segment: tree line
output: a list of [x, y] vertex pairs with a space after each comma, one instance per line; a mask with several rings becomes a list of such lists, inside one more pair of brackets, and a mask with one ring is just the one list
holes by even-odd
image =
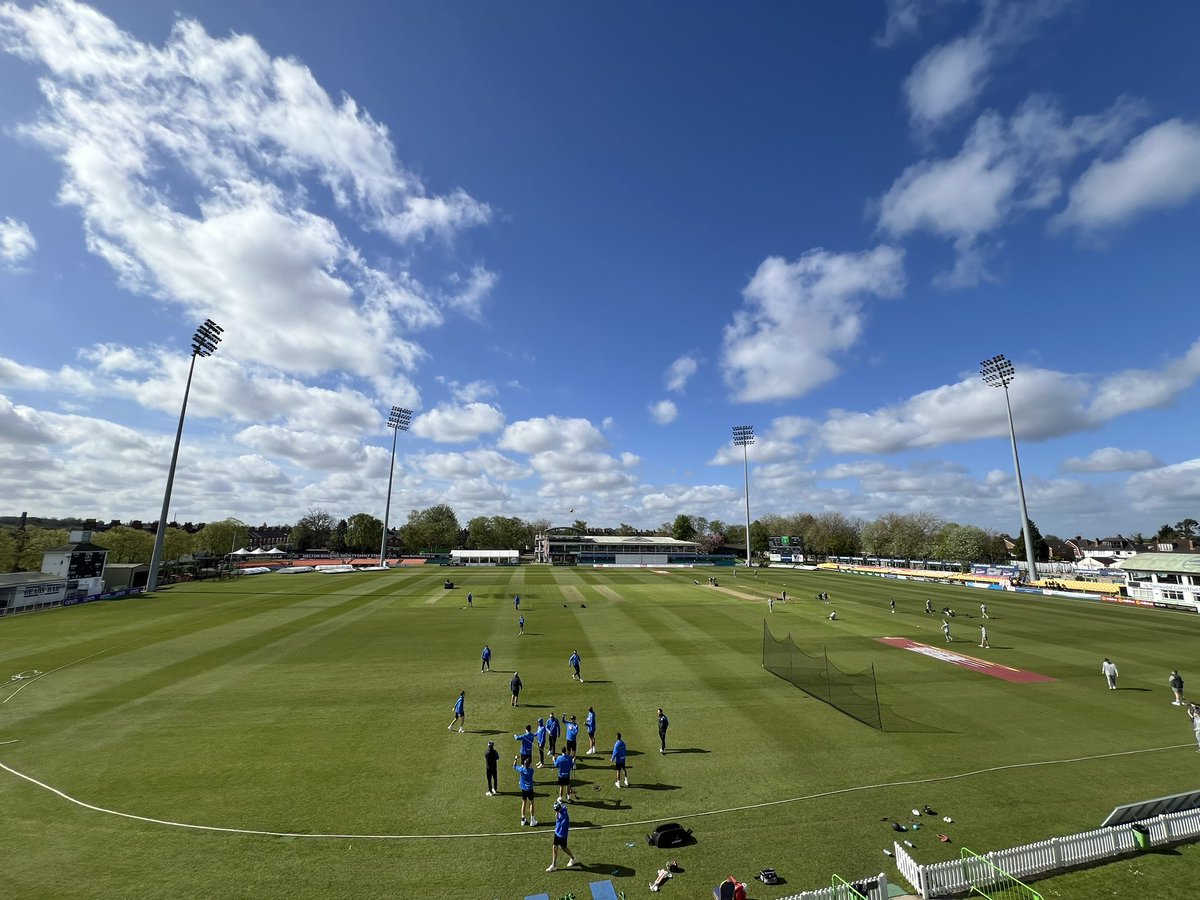
[[[753, 554], [767, 553], [769, 536], [801, 536], [807, 555], [819, 557], [858, 556], [908, 560], [935, 559], [960, 563], [1005, 561], [1013, 555], [1024, 559], [1023, 530], [1018, 530], [1012, 555], [1003, 535], [968, 524], [948, 522], [928, 513], [889, 513], [867, 522], [835, 512], [764, 516], [750, 523], [750, 547]], [[452, 506], [441, 504], [409, 512], [404, 524], [389, 530], [388, 555], [448, 552], [453, 549], [533, 550], [535, 536], [551, 526], [547, 519], [527, 521], [517, 517], [478, 516], [461, 526]], [[383, 535], [383, 521], [364, 511], [339, 520], [324, 509], [312, 508], [293, 525], [274, 526], [288, 535], [283, 549], [294, 554], [312, 550], [369, 555], [379, 554]], [[623, 522], [616, 528], [595, 529], [577, 518], [572, 526], [581, 531], [629, 536], [650, 534], [697, 542], [702, 552], [713, 553], [724, 547], [746, 547], [746, 526], [682, 513], [648, 531]], [[189, 557], [222, 557], [249, 543], [251, 526], [232, 518], [206, 524], [194, 533], [172, 526], [165, 531], [163, 560], [171, 561]], [[5, 525], [0, 526], [0, 572], [39, 571], [45, 550], [68, 543], [67, 529]], [[155, 534], [140, 528], [118, 525], [93, 532], [92, 542], [109, 550], [110, 563], [149, 563]], [[1153, 538], [1158, 541], [1197, 537], [1200, 521], [1187, 517], [1174, 525], [1164, 524]], [[1047, 561], [1055, 535], [1043, 536], [1031, 520], [1028, 524], [1036, 561]], [[1137, 544], [1149, 540], [1139, 533], [1129, 538]]]

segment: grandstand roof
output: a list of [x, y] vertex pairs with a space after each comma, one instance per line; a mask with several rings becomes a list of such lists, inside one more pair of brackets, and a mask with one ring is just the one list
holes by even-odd
[[672, 537], [654, 536], [627, 536], [591, 535], [586, 537], [586, 540], [599, 544], [646, 544], [664, 546], [688, 547], [695, 546], [697, 542], [678, 540]]
[[1156, 553], [1140, 553], [1121, 561], [1116, 567], [1126, 571], [1140, 571], [1174, 573], [1200, 573], [1200, 554]]

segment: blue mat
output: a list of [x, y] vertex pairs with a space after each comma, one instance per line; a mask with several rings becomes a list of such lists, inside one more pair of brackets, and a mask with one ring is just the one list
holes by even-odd
[[593, 900], [618, 900], [618, 896], [613, 884], [610, 880], [605, 880], [591, 883], [590, 887]]

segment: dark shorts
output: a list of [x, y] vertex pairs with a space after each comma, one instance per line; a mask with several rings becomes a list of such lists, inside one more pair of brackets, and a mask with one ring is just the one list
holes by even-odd
[[553, 839], [553, 846], [567, 848], [567, 838], [563, 837], [558, 837], [556, 834]]
[[568, 739], [566, 742], [566, 749], [568, 752], [573, 751], [577, 749], [577, 740]]
[[571, 782], [571, 776], [562, 776], [560, 775], [558, 779], [558, 786], [569, 786]]
[[587, 734], [590, 739], [594, 739], [595, 734], [595, 730], [596, 729], [592, 728], [587, 730]]
[[626, 764], [624, 760], [614, 762], [614, 769], [619, 771], [626, 768]]
[[521, 790], [521, 795], [523, 799], [533, 800], [535, 797], [534, 790]]

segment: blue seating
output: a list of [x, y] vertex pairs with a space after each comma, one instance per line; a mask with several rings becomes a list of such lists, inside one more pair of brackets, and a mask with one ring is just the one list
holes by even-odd
[[550, 900], [549, 895], [545, 893], [533, 895], [526, 896], [525, 900]]
[[590, 888], [593, 900], [618, 900], [618, 896], [613, 884], [610, 880], [591, 882]]

